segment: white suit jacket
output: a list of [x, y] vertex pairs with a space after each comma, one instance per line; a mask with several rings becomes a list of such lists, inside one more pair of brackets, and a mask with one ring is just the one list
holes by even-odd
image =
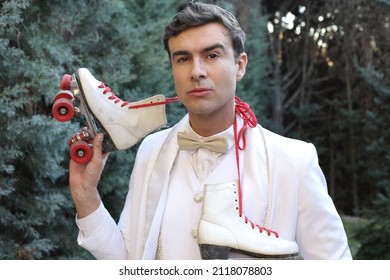
[[[297, 241], [303, 259], [352, 259], [343, 225], [332, 200], [328, 194], [326, 181], [318, 163], [318, 158], [314, 145], [302, 141], [283, 137], [258, 126], [254, 128], [248, 128], [246, 134], [247, 145], [244, 162], [246, 167], [242, 175], [244, 184], [248, 181], [255, 185], [264, 196], [260, 198], [258, 205], [253, 205], [264, 219], [255, 222], [277, 231], [283, 238]], [[128, 193], [118, 226], [102, 204], [92, 215], [76, 221], [80, 229], [78, 239], [79, 245], [91, 252], [98, 259], [154, 259], [171, 170], [179, 149], [176, 136], [178, 131], [183, 131], [188, 122], [187, 115], [173, 127], [150, 135], [144, 139], [139, 148], [130, 181]], [[263, 168], [268, 160], [269, 170]], [[263, 144], [262, 129], [266, 145]], [[266, 190], [269, 178], [270, 188]]]

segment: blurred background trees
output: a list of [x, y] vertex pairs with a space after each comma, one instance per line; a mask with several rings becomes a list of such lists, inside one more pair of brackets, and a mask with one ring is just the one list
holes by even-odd
[[[0, 259], [89, 259], [90, 255], [76, 245], [77, 230], [74, 221], [75, 214], [67, 185], [68, 151], [67, 141], [72, 134], [80, 130], [78, 122], [59, 123], [51, 116], [51, 106], [63, 73], [73, 73], [78, 67], [87, 67], [94, 75], [112, 88], [122, 99], [134, 101], [159, 93], [169, 96], [175, 95], [167, 56], [163, 49], [161, 39], [164, 26], [186, 0], [127, 0], [119, 1], [87, 0], [83, 1], [61, 0], [47, 1], [9, 0], [0, 2], [0, 139], [2, 146], [0, 153]], [[246, 45], [249, 61], [246, 77], [239, 84], [238, 95], [252, 107], [262, 125], [281, 134], [314, 143], [318, 150], [321, 165], [328, 180], [329, 191], [340, 214], [366, 219], [366, 226], [356, 229], [350, 237], [357, 240], [356, 258], [369, 259], [390, 259], [390, 172], [390, 111], [389, 107], [390, 89], [389, 73], [390, 67], [390, 0], [384, 0], [251, 0], [243, 1], [205, 1], [219, 4], [236, 14], [248, 36]], [[129, 150], [111, 154], [99, 186], [104, 201], [116, 220], [122, 208], [137, 147]], [[167, 105], [169, 125], [174, 124], [186, 112], [180, 104]]]

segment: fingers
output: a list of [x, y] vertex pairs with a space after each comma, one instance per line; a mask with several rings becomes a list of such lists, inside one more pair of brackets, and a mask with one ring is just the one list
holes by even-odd
[[98, 182], [108, 156], [108, 154], [102, 152], [102, 144], [104, 139], [104, 135], [99, 132], [93, 140], [92, 145], [93, 143], [93, 154], [91, 159], [88, 163], [84, 164], [79, 164], [70, 159], [69, 169], [70, 181], [71, 185], [91, 185], [95, 187]]
[[101, 161], [102, 155], [102, 146], [104, 138], [104, 134], [100, 133], [96, 135], [96, 136], [93, 140], [93, 158], [96, 157], [98, 157]]
[[108, 154], [102, 153], [102, 146], [104, 135], [100, 133], [93, 140], [93, 153], [92, 158], [87, 164], [78, 164], [72, 160], [70, 161], [69, 172], [69, 184], [72, 198], [76, 208], [79, 218], [87, 216], [98, 208], [100, 204], [100, 197], [97, 188]]
[[109, 153], [101, 151], [103, 150], [102, 144], [103, 146], [104, 134], [100, 133], [98, 133], [93, 142], [93, 154], [97, 156], [100, 159], [98, 160], [103, 162], [103, 165], [105, 165], [105, 161], [106, 162], [109, 155]]
[[[94, 159], [94, 158], [100, 160], [98, 161], [102, 160], [102, 157], [106, 155], [102, 151], [102, 146], [104, 138], [104, 134], [100, 133], [96, 135], [92, 142], [93, 147], [92, 148], [92, 157], [91, 161], [95, 160]], [[83, 164], [79, 164], [71, 160], [70, 163], [73, 166], [77, 165], [80, 166], [84, 166], [89, 163]]]
[[104, 138], [104, 134], [100, 133], [96, 135], [96, 136], [93, 140], [93, 155], [91, 161], [87, 164], [86, 171], [91, 175], [96, 176], [96, 175], [101, 173], [104, 166], [105, 160], [107, 156], [106, 154], [102, 152], [102, 145]]

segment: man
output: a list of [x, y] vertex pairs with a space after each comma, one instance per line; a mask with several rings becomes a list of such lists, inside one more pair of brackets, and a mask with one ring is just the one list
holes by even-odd
[[[176, 15], [165, 30], [164, 45], [169, 55], [177, 96], [187, 109], [189, 113], [174, 127], [150, 135], [144, 139], [138, 151], [123, 212], [117, 225], [105, 208], [100, 198], [97, 187], [107, 155], [101, 152], [103, 135], [99, 134], [94, 140], [93, 158], [87, 165], [80, 165], [70, 161], [70, 188], [77, 212], [77, 223], [80, 229], [78, 243], [100, 259], [187, 259], [239, 257], [243, 255], [258, 257], [286, 257], [295, 255], [298, 251], [304, 259], [350, 259], [351, 255], [341, 220], [327, 191], [325, 178], [318, 164], [317, 154], [313, 145], [277, 135], [261, 127], [246, 103], [236, 97], [236, 85], [244, 76], [248, 59], [244, 49], [245, 34], [232, 14], [216, 6], [189, 1], [188, 6]], [[193, 149], [193, 139], [200, 141]], [[97, 89], [90, 94], [103, 94]], [[98, 120], [100, 112], [94, 112]], [[120, 135], [109, 135], [114, 139]]]

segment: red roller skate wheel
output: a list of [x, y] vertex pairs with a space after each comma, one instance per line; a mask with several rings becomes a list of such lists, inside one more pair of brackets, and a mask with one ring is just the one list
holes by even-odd
[[70, 150], [70, 156], [73, 161], [79, 164], [83, 164], [87, 163], [91, 160], [92, 156], [92, 150], [90, 146], [86, 142], [82, 141], [76, 141], [71, 145]]
[[64, 74], [61, 79], [60, 84], [60, 88], [64, 90], [68, 90], [70, 89], [70, 85], [72, 77], [70, 74]]
[[58, 91], [54, 98], [54, 103], [57, 100], [61, 98], [65, 98], [69, 100], [73, 100], [74, 96], [71, 91], [67, 90], [62, 90]]
[[65, 98], [60, 98], [54, 102], [52, 109], [52, 113], [55, 119], [61, 122], [65, 122], [71, 120], [72, 118], [75, 114], [75, 109], [74, 105], [69, 99]]
[[87, 131], [87, 128], [83, 128], [83, 131], [78, 133], [73, 134], [71, 138], [69, 139], [68, 144], [70, 148], [72, 144], [78, 141], [81, 141], [88, 142], [89, 138], [89, 135]]

